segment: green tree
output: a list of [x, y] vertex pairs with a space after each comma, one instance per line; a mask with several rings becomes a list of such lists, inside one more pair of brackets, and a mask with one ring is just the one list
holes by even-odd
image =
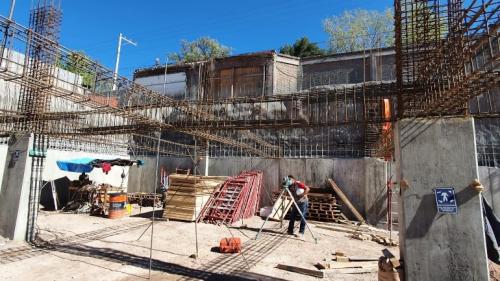
[[94, 62], [82, 51], [71, 52], [64, 60], [59, 61], [59, 67], [63, 69], [76, 74], [82, 77], [82, 86], [83, 86], [89, 89], [93, 87], [95, 83], [96, 73], [93, 69]]
[[341, 15], [328, 18], [323, 21], [324, 30], [329, 36], [329, 51], [332, 53], [339, 53], [357, 51], [374, 48], [389, 47], [394, 45], [394, 28], [393, 13], [392, 9], [387, 9], [383, 12], [357, 9], [356, 10], [346, 11]]
[[179, 53], [173, 53], [169, 55], [170, 59], [176, 62], [193, 62], [207, 60], [207, 59], [225, 57], [231, 54], [231, 48], [222, 45], [216, 40], [209, 37], [201, 37], [193, 41], [181, 40], [181, 49]]
[[297, 57], [306, 57], [319, 55], [323, 55], [325, 52], [314, 43], [310, 42], [310, 41], [307, 37], [303, 37], [299, 39], [292, 45], [287, 44], [281, 47], [279, 51], [280, 53], [289, 55]]

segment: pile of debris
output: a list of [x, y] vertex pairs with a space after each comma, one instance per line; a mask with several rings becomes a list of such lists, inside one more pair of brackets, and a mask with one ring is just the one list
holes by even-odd
[[70, 193], [71, 199], [67, 204], [62, 210], [66, 212], [81, 213], [89, 213], [92, 215], [106, 215], [108, 211], [109, 207], [109, 193], [122, 193], [124, 189], [112, 186], [108, 184], [101, 184], [97, 185], [93, 184], [88, 184], [81, 187], [70, 187]]
[[198, 221], [220, 225], [225, 224], [230, 225], [241, 219], [245, 219], [254, 216], [257, 212], [259, 206], [263, 183], [263, 173], [260, 171], [246, 171], [235, 177], [230, 178], [214, 192], [200, 214]]
[[97, 186], [93, 184], [87, 184], [83, 186], [76, 188], [70, 186], [69, 190], [70, 194], [70, 199], [66, 205], [62, 210], [66, 212], [83, 213], [90, 213], [92, 198], [95, 193]]
[[162, 218], [193, 222], [207, 202], [214, 190], [223, 183], [226, 177], [202, 176], [197, 176], [186, 174], [173, 174], [169, 176], [170, 180], [170, 185], [167, 192], [166, 204], [164, 208], [163, 217]]

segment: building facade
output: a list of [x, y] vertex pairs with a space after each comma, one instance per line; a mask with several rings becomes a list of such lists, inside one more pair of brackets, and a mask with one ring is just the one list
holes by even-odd
[[136, 70], [134, 74], [134, 81], [137, 83], [176, 99], [197, 100], [213, 100], [238, 97], [252, 97], [290, 94], [320, 86], [353, 84], [371, 81], [395, 81], [395, 54], [394, 49], [377, 49], [365, 51], [312, 57], [303, 59], [278, 53], [274, 51], [266, 51], [239, 55], [199, 62], [168, 65], [166, 71], [164, 64]]

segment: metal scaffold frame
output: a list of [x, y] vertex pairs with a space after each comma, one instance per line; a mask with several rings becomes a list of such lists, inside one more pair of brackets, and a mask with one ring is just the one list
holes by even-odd
[[[57, 17], [44, 24], [43, 28], [27, 28], [0, 16], [0, 79], [21, 88], [21, 98], [12, 94], [0, 101], [0, 132], [6, 135], [12, 132], [38, 132], [41, 136], [63, 141], [122, 147], [126, 150], [131, 147], [152, 153], [156, 151], [157, 141], [149, 136], [154, 132], [161, 131], [163, 136], [160, 153], [165, 155], [188, 156], [194, 148], [193, 136], [202, 143], [210, 142], [206, 148], [210, 156], [313, 157], [359, 157], [366, 156], [385, 157], [392, 152], [392, 122], [400, 118], [473, 114], [477, 115], [498, 116], [498, 109], [476, 112], [469, 110], [469, 100], [473, 97], [498, 91], [498, 55], [500, 51], [498, 41], [498, 0], [475, 0], [467, 7], [459, 0], [395, 0], [395, 15], [396, 81], [382, 82], [366, 82], [336, 86], [320, 86], [294, 93], [213, 99], [205, 98], [193, 101], [173, 99], [137, 84], [123, 77], [115, 77], [113, 71], [83, 55], [58, 45], [56, 36], [60, 21]], [[210, 71], [206, 66], [199, 85], [209, 85]], [[35, 49], [41, 50], [44, 57], [53, 61], [36, 59]], [[51, 23], [55, 30], [48, 31]]]

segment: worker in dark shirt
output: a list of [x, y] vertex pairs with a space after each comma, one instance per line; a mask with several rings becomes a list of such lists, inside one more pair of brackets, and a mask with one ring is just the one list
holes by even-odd
[[[288, 179], [288, 187], [292, 194], [300, 210], [304, 217], [301, 220], [299, 230], [299, 235], [295, 235], [304, 240], [304, 235], [306, 224], [305, 218], [307, 214], [308, 208], [308, 199], [307, 195], [311, 189], [303, 183], [295, 179], [295, 177], [289, 174]], [[294, 224], [297, 216], [301, 216], [300, 215], [295, 205], [292, 205], [292, 207], [288, 229], [288, 235], [294, 235]]]

